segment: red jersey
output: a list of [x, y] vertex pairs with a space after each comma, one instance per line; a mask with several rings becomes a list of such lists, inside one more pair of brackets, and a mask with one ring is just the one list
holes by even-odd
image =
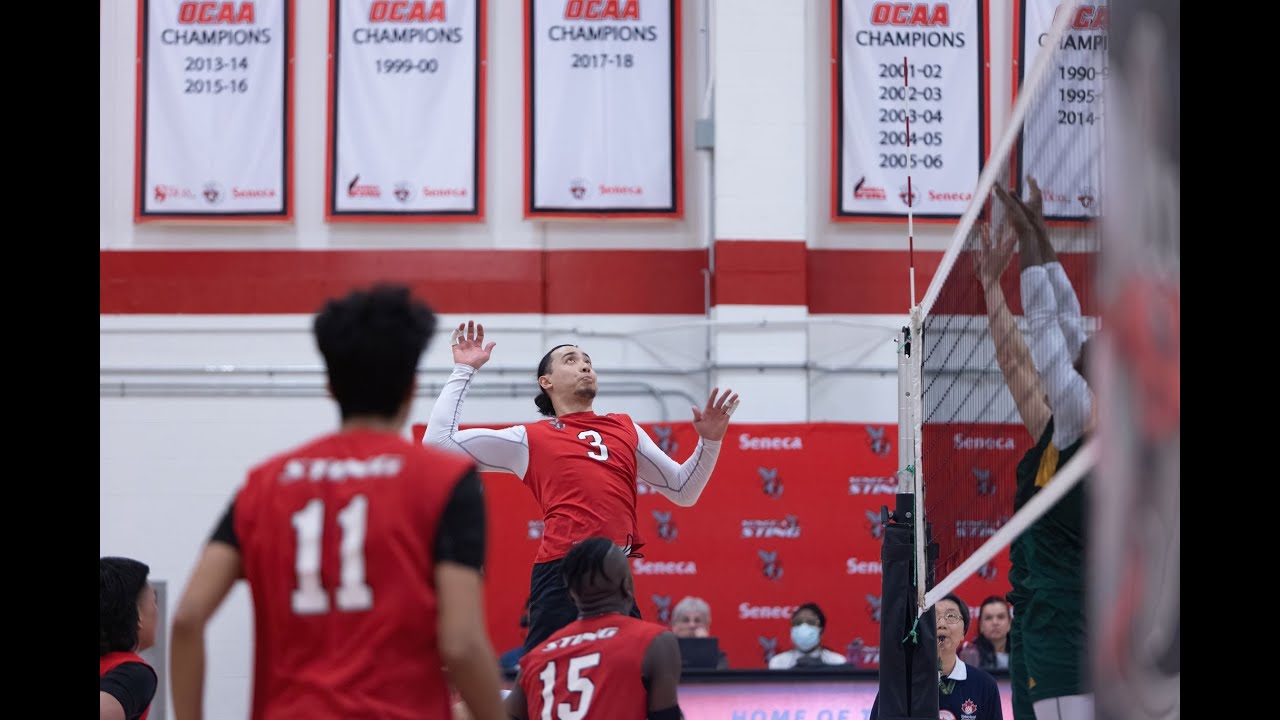
[[256, 720], [284, 718], [330, 719], [449, 719], [449, 696], [437, 642], [437, 598], [434, 583], [434, 546], [441, 515], [457, 482], [474, 467], [468, 458], [418, 445], [389, 432], [358, 431], [330, 434], [254, 467], [234, 503], [234, 527], [254, 601], [255, 649], [252, 717]]
[[[573, 717], [582, 720], [645, 720], [648, 712], [648, 693], [643, 684], [642, 670], [643, 658], [654, 639], [669, 628], [615, 612], [574, 622], [559, 630], [520, 659], [520, 685], [528, 702], [528, 718], [557, 717]], [[545, 708], [548, 698], [555, 708]]]
[[579, 412], [525, 425], [529, 450], [529, 464], [523, 479], [541, 508], [544, 518], [544, 531], [535, 563], [558, 559], [567, 554], [573, 544], [594, 536], [610, 537], [618, 546], [636, 549], [643, 545], [639, 535], [636, 517], [638, 435], [632, 419], [624, 414], [599, 415], [592, 412]]
[[[122, 664], [130, 662], [137, 662], [151, 667], [142, 657], [132, 652], [112, 651], [100, 657], [100, 678], [105, 676], [109, 671]], [[147, 720], [149, 713], [149, 704], [139, 717], [139, 720]]]

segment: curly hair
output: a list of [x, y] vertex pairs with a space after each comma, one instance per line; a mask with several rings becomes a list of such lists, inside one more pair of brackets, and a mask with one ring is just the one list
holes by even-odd
[[102, 557], [100, 561], [100, 657], [114, 651], [131, 651], [138, 646], [139, 603], [139, 596], [147, 584], [149, 569], [147, 565], [136, 560], [120, 557]]

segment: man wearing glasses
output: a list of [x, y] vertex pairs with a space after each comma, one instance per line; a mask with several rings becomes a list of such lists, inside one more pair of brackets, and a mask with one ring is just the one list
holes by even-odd
[[[969, 615], [967, 605], [956, 594], [949, 594], [935, 604], [939, 666], [939, 720], [1004, 720], [1001, 698], [995, 679], [987, 672], [975, 666], [969, 665], [958, 659], [957, 652], [967, 633]], [[870, 714], [870, 720], [878, 720], [878, 696]]]

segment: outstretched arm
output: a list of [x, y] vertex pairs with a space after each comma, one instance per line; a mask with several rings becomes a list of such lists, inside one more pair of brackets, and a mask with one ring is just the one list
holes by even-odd
[[1050, 414], [1031, 354], [1011, 312], [1008, 307], [1000, 279], [1009, 263], [1017, 237], [1011, 230], [1004, 229], [995, 247], [991, 243], [989, 225], [983, 224], [979, 229], [981, 242], [974, 252], [975, 270], [982, 285], [997, 361], [1024, 425], [1034, 440], [1040, 438], [1048, 422]]
[[1037, 241], [1039, 254], [1053, 288], [1057, 307], [1057, 320], [1064, 337], [1072, 362], [1076, 360], [1086, 337], [1081, 320], [1081, 308], [1078, 299], [1049, 239], [1047, 228], [1044, 222], [1042, 193], [1034, 176], [1026, 176], [1030, 194], [1023, 211], [1033, 227], [1033, 234]]
[[714, 388], [705, 408], [701, 411], [695, 408], [693, 425], [701, 437], [689, 458], [682, 464], [678, 464], [661, 450], [637, 424], [636, 429], [638, 437], [637, 458], [638, 477], [678, 505], [688, 507], [696, 503], [707, 483], [714, 468], [730, 416], [738, 403], [738, 396], [728, 389], [717, 398], [718, 388]]
[[[1029, 204], [1000, 189], [998, 195], [1009, 211], [1011, 220], [1018, 232], [1020, 252], [1034, 252], [1038, 263], [1023, 263], [1021, 274], [1021, 298], [1031, 337], [1030, 350], [1054, 419], [1053, 444], [1060, 449], [1068, 447], [1083, 435], [1085, 425], [1091, 413], [1091, 394], [1083, 378], [1073, 366], [1074, 359], [1071, 346], [1061, 324], [1056, 292], [1046, 262], [1056, 264], [1056, 257], [1048, 240], [1043, 218], [1042, 199], [1038, 185], [1028, 177], [1031, 199]], [[1072, 309], [1067, 307], [1065, 314], [1070, 317]], [[1078, 303], [1075, 311], [1078, 319]]]
[[1028, 320], [1031, 337], [1030, 349], [1046, 392], [1054, 420], [1053, 444], [1060, 449], [1067, 448], [1082, 436], [1091, 412], [1091, 393], [1084, 379], [1074, 367], [1066, 340], [1057, 321], [1057, 308], [1054, 292], [1048, 277], [1048, 272], [1042, 265], [1023, 269], [1021, 276], [1021, 290], [1024, 313]]
[[433, 445], [469, 455], [483, 471], [510, 472], [523, 479], [528, 466], [529, 456], [526, 430], [521, 425], [498, 430], [486, 429], [472, 429], [460, 431], [458, 427], [462, 406], [475, 374], [489, 359], [495, 342], [484, 345], [483, 325], [469, 322], [458, 327], [453, 334], [453, 353], [455, 366], [429, 416], [427, 429], [423, 439], [423, 445]]

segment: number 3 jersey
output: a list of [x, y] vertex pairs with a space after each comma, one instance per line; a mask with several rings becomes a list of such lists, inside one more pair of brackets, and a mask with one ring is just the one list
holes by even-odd
[[529, 464], [523, 479], [545, 515], [543, 536], [535, 562], [540, 563], [564, 557], [575, 543], [594, 536], [610, 537], [619, 546], [637, 549], [644, 544], [639, 535], [636, 514], [638, 433], [631, 418], [623, 414], [598, 415], [593, 412], [580, 412], [525, 425], [529, 450]]
[[[437, 643], [437, 597], [433, 573], [437, 559], [457, 560], [449, 549], [458, 539], [439, 530], [454, 523], [453, 515], [480, 516], [480, 559], [483, 563], [483, 505], [473, 464], [465, 457], [417, 445], [392, 432], [352, 431], [327, 435], [253, 467], [229, 510], [231, 528], [225, 520], [212, 538], [238, 546], [253, 599], [255, 640], [252, 718], [449, 718], [449, 696]], [[463, 511], [455, 500], [471, 487], [474, 497]]]
[[643, 720], [647, 717], [648, 697], [642, 675], [643, 659], [652, 641], [669, 628], [615, 612], [573, 622], [552, 635], [520, 660], [520, 686], [526, 698], [529, 718], [556, 717], [572, 717], [584, 720]]

